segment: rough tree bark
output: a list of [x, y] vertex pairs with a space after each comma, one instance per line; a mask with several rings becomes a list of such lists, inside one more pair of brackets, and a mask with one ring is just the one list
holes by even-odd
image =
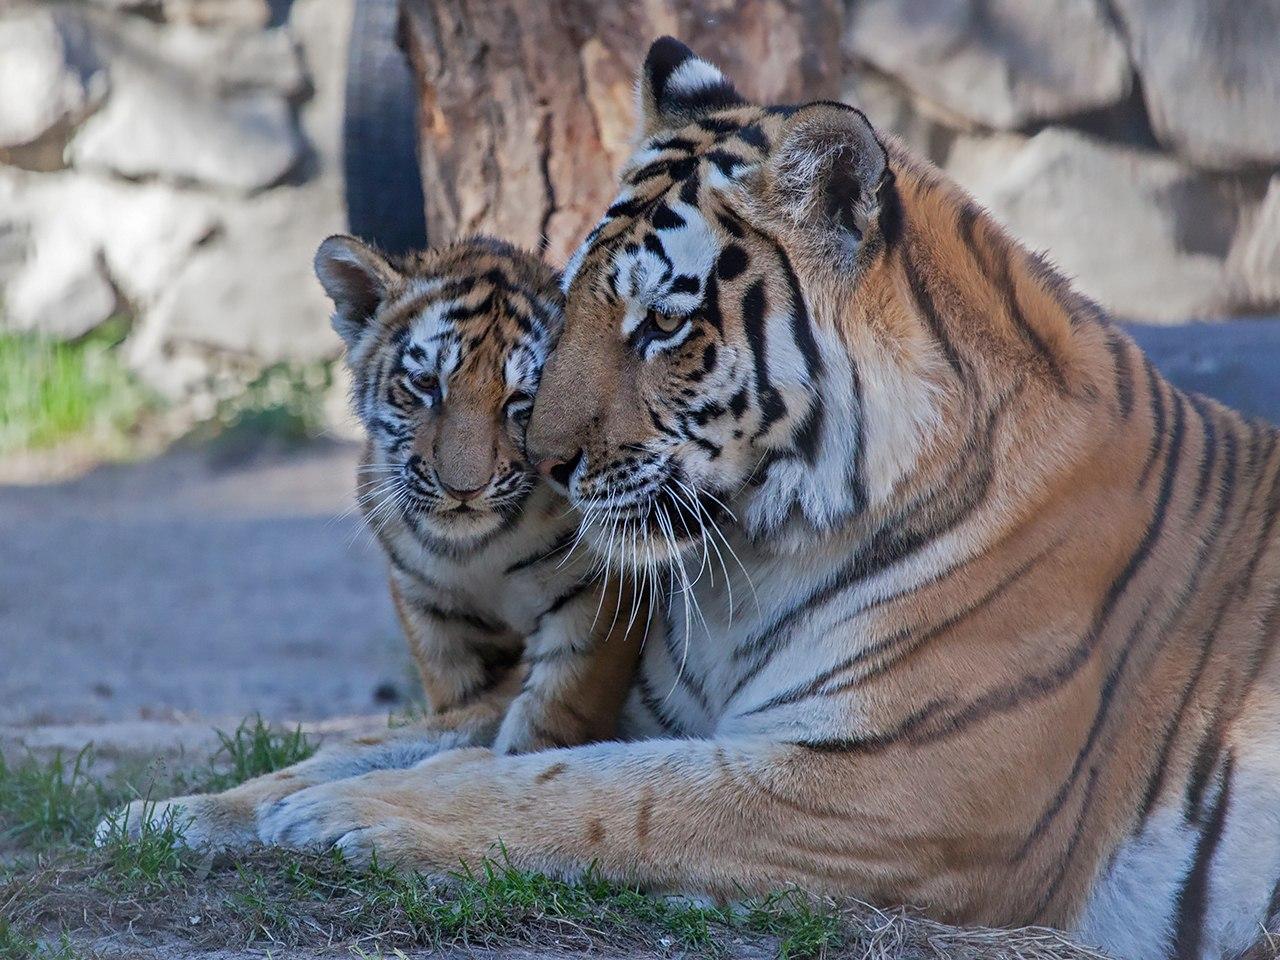
[[725, 69], [746, 95], [764, 102], [789, 102], [839, 96], [841, 4], [836, 0], [460, 0], [401, 0], [401, 42], [410, 58], [418, 90], [420, 145], [428, 234], [434, 244], [474, 231], [489, 232], [542, 252], [561, 264], [598, 218], [614, 193], [614, 173], [628, 151], [633, 129], [633, 79], [650, 40], [662, 34], [673, 34]]

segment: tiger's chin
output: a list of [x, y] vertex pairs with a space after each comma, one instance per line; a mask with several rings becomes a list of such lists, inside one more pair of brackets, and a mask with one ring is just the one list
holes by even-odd
[[673, 538], [633, 525], [629, 530], [620, 529], [611, 536], [609, 528], [592, 527], [584, 535], [584, 540], [592, 551], [611, 568], [641, 573], [657, 568], [666, 569], [679, 562], [684, 555], [693, 553], [696, 545], [702, 542], [691, 537], [677, 536]]
[[686, 556], [699, 556], [709, 542], [722, 537], [716, 528], [730, 516], [717, 498], [709, 494], [676, 495], [663, 490], [642, 503], [601, 512], [586, 510], [588, 518], [583, 538], [591, 549], [610, 566], [642, 572], [657, 568], [670, 568], [681, 563]]
[[464, 508], [406, 510], [406, 516], [422, 544], [435, 552], [456, 555], [463, 555], [482, 548], [511, 525], [512, 519], [506, 512], [485, 506], [477, 507], [468, 506]]

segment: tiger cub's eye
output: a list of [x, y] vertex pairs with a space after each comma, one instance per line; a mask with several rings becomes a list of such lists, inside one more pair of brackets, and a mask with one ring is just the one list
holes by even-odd
[[522, 392], [516, 392], [505, 402], [505, 416], [522, 429], [526, 426], [530, 418], [533, 402], [532, 398], [529, 394]]
[[437, 376], [423, 371], [411, 375], [408, 379], [408, 384], [413, 390], [426, 398], [429, 403], [434, 405], [440, 398], [440, 383]]

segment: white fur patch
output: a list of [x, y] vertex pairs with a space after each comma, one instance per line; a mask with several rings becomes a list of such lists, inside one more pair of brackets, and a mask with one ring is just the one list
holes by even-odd
[[729, 83], [723, 73], [713, 65], [697, 58], [691, 58], [686, 60], [669, 75], [663, 91], [664, 97], [673, 95], [683, 97], [691, 96], [700, 90]]

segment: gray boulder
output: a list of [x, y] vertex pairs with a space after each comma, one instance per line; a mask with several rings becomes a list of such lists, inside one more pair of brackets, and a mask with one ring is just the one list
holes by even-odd
[[264, 364], [286, 361], [306, 362], [335, 357], [341, 346], [328, 324], [331, 307], [311, 272], [314, 252], [322, 238], [343, 228], [342, 197], [334, 182], [323, 180], [298, 187], [281, 187], [223, 209], [224, 222], [217, 235], [199, 249], [168, 284], [155, 306], [144, 314], [132, 340], [130, 361], [154, 386], [171, 395], [181, 395], [208, 372], [196, 362], [173, 368], [166, 358], [176, 354], [218, 353], [249, 358]]
[[1029, 139], [1010, 136], [958, 139], [948, 158], [947, 169], [1026, 245], [1041, 251], [1077, 280], [1079, 287], [1118, 315], [1162, 322], [1182, 322], [1191, 317], [1213, 315], [1232, 299], [1225, 263], [1235, 217], [1234, 207], [1213, 182], [1178, 161], [1150, 152], [1110, 145], [1075, 132], [1052, 127]]
[[214, 232], [219, 222], [209, 200], [159, 184], [130, 184], [74, 173], [35, 174], [0, 168], [0, 231], [22, 239], [16, 255], [10, 256], [2, 296], [6, 326], [63, 338], [79, 337], [117, 311], [117, 289], [133, 308], [144, 309], [156, 300], [197, 246]]
[[921, 107], [953, 121], [997, 129], [1016, 129], [1034, 121], [1059, 117], [1107, 106], [1121, 100], [1130, 89], [1131, 71], [1123, 41], [1097, 0], [1043, 0], [1034, 4], [1016, 0], [966, 0], [942, 4], [915, 0], [861, 0], [850, 5], [845, 47], [851, 55], [902, 81], [922, 99]]
[[61, 166], [61, 153], [68, 129], [95, 108], [107, 90], [107, 76], [92, 51], [87, 31], [77, 18], [60, 14], [52, 9], [18, 5], [0, 8], [0, 127], [0, 161], [47, 169]]
[[1113, 0], [1130, 38], [1132, 55], [1143, 82], [1143, 92], [1151, 122], [1159, 140], [1198, 165], [1225, 170], [1239, 165], [1280, 163], [1280, 13], [1280, 0], [1252, 0], [1224, 3], [1208, 0]]
[[1256, 210], [1251, 211], [1234, 240], [1228, 258], [1228, 266], [1233, 280], [1239, 285], [1239, 300], [1250, 306], [1280, 307], [1280, 174], [1271, 178], [1265, 197]]
[[177, 182], [193, 182], [240, 191], [255, 191], [280, 181], [298, 164], [305, 152], [289, 100], [305, 89], [306, 81], [292, 41], [282, 32], [200, 31], [179, 25], [162, 28], [138, 19], [117, 23], [94, 17], [95, 41], [109, 63], [113, 90], [105, 105], [82, 125], [68, 147], [68, 157], [75, 166], [103, 170], [131, 178], [156, 177]]

